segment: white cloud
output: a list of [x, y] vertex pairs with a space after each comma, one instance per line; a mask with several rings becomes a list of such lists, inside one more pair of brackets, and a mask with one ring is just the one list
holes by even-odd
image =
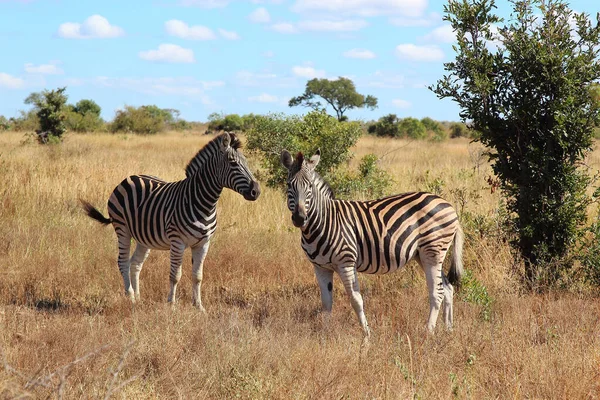
[[267, 23], [271, 21], [271, 18], [269, 13], [264, 7], [260, 7], [255, 10], [250, 14], [249, 13], [248, 18], [251, 22], [256, 23]]
[[223, 8], [229, 4], [229, 0], [182, 0], [178, 3], [182, 6], [189, 7], [197, 7], [209, 9], [216, 8]]
[[396, 47], [396, 52], [399, 58], [412, 61], [429, 62], [435, 61], [439, 61], [443, 59], [444, 55], [443, 51], [437, 46], [419, 46], [412, 44], [401, 44]]
[[229, 31], [222, 29], [218, 29], [219, 32], [222, 37], [228, 40], [239, 40], [240, 38], [240, 36], [234, 31]]
[[286, 76], [280, 76], [274, 73], [268, 72], [261, 72], [257, 73], [245, 70], [240, 70], [235, 77], [235, 83], [240, 86], [251, 87], [259, 87], [264, 88], [269, 87], [286, 88], [298, 86], [297, 78]]
[[369, 50], [365, 49], [360, 49], [356, 48], [347, 51], [343, 53], [344, 57], [350, 58], [365, 59], [372, 59], [376, 57], [375, 53]]
[[266, 51], [262, 53], [263, 57], [267, 58], [271, 58], [275, 56], [275, 53], [274, 52], [269, 50], [270, 51]]
[[412, 104], [408, 101], [400, 99], [393, 99], [392, 102], [393, 105], [398, 108], [405, 109], [410, 108]]
[[298, 29], [292, 24], [283, 22], [285, 23], [278, 23], [271, 25], [271, 29], [279, 33], [287, 34], [291, 34], [298, 33]]
[[204, 104], [211, 104], [212, 100], [206, 95], [206, 91], [216, 87], [222, 87], [225, 83], [221, 81], [200, 81], [193, 78], [184, 77], [180, 78], [165, 77], [157, 78], [133, 78], [125, 77], [119, 78], [101, 77], [97, 77], [91, 81], [93, 85], [105, 88], [118, 88], [153, 96], [168, 95], [184, 96], [198, 99]]
[[291, 9], [296, 12], [324, 12], [336, 15], [353, 15], [366, 17], [379, 16], [383, 15], [387, 16], [395, 14], [413, 17], [417, 17], [421, 16], [427, 7], [427, 0], [296, 0]]
[[393, 73], [381, 71], [378, 70], [374, 73], [369, 75], [366, 79], [361, 79], [357, 81], [357, 85], [361, 87], [369, 87], [389, 89], [391, 88], [396, 89], [400, 89], [405, 87], [406, 79], [404, 75]]
[[25, 85], [25, 81], [23, 79], [15, 77], [6, 73], [4, 73], [0, 72], [0, 87], [11, 89], [17, 89], [21, 88]]
[[27, 63], [23, 66], [27, 73], [36, 74], [57, 75], [65, 73], [62, 69], [57, 66], [58, 62], [52, 62], [52, 61], [48, 64], [42, 64], [37, 66], [31, 63]]
[[106, 18], [100, 15], [93, 15], [89, 17], [82, 23], [67, 22], [60, 25], [57, 33], [61, 38], [76, 39], [107, 38], [116, 38], [124, 35], [124, 30], [118, 26], [112, 25], [109, 22]]
[[425, 16], [421, 17], [394, 17], [389, 20], [391, 24], [396, 26], [403, 27], [427, 27], [432, 26], [438, 24], [442, 22], [442, 17], [439, 13], [432, 12]]
[[297, 23], [299, 29], [303, 31], [326, 32], [341, 32], [356, 31], [368, 26], [367, 22], [363, 20], [304, 20]]
[[195, 62], [193, 50], [184, 48], [174, 44], [160, 44], [157, 50], [139, 51], [139, 58], [149, 61], [165, 62], [170, 63], [191, 63]]
[[278, 102], [279, 98], [276, 96], [265, 93], [259, 94], [261, 95], [249, 97], [248, 100], [252, 102], [267, 103], [273, 103]]
[[420, 38], [421, 40], [430, 42], [445, 43], [451, 43], [455, 42], [456, 38], [455, 32], [453, 30], [451, 25], [447, 24], [436, 28], [432, 31]]
[[310, 79], [315, 78], [325, 78], [325, 70], [318, 70], [313, 67], [309, 66], [294, 66], [292, 69], [292, 73], [296, 76]]
[[285, 34], [292, 34], [302, 32], [350, 32], [359, 30], [369, 25], [367, 21], [363, 20], [340, 20], [325, 19], [321, 20], [303, 20], [296, 23], [282, 22], [271, 25], [271, 29], [277, 32]]
[[201, 25], [189, 26], [184, 22], [179, 20], [170, 20], [165, 23], [165, 30], [169, 35], [174, 36], [185, 39], [196, 40], [211, 40], [216, 39], [215, 33], [209, 28]]

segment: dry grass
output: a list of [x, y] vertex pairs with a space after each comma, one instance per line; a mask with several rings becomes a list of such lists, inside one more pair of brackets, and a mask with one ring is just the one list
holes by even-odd
[[[0, 365], [0, 398], [123, 398], [390, 398], [521, 398], [600, 399], [600, 304], [598, 298], [577, 294], [522, 295], [516, 288], [507, 246], [493, 237], [469, 235], [466, 250], [466, 266], [487, 288], [494, 300], [490, 321], [481, 320], [481, 307], [456, 299], [454, 333], [439, 329], [435, 336], [426, 335], [427, 297], [422, 273], [414, 266], [390, 276], [360, 276], [369, 321], [374, 334], [369, 350], [360, 354], [361, 330], [338, 280], [335, 285], [334, 313], [330, 327], [322, 327], [318, 313], [320, 302], [314, 275], [299, 246], [299, 233], [293, 229], [281, 194], [266, 188], [257, 203], [246, 202], [235, 193], [225, 192], [219, 204], [219, 227], [206, 260], [203, 297], [209, 315], [201, 316], [191, 305], [190, 260], [186, 257], [177, 307], [168, 307], [168, 252], [152, 252], [141, 274], [142, 303], [132, 307], [123, 296], [122, 282], [116, 266], [116, 237], [111, 227], [102, 227], [83, 215], [76, 200], [80, 195], [105, 211], [109, 193], [123, 178], [132, 173], [151, 173], [169, 181], [183, 178], [185, 164], [209, 138], [190, 134], [168, 134], [152, 137], [113, 135], [69, 135], [63, 145], [46, 147], [23, 143], [21, 133], [0, 134], [0, 344], [3, 369]], [[476, 173], [467, 141], [455, 140], [440, 144], [363, 138], [355, 151], [359, 156], [371, 151], [383, 156], [382, 166], [394, 175], [396, 192], [432, 187], [437, 178], [447, 199], [457, 203], [462, 189], [463, 211], [492, 218], [497, 209], [499, 194], [491, 194], [485, 182], [488, 166]], [[600, 155], [596, 152], [589, 160], [595, 166]]]

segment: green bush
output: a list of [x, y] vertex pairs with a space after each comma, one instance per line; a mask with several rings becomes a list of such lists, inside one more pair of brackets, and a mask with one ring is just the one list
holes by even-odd
[[265, 170], [267, 186], [284, 188], [286, 179], [286, 172], [280, 163], [281, 150], [286, 149], [294, 154], [300, 151], [311, 156], [319, 147], [323, 153], [317, 170], [327, 178], [339, 165], [351, 159], [350, 148], [355, 145], [362, 132], [360, 124], [356, 122], [340, 122], [335, 118], [328, 115], [323, 111], [311, 111], [303, 117], [295, 115], [289, 116], [282, 114], [272, 114], [257, 117], [254, 125], [247, 133], [249, 150], [258, 154]]
[[392, 178], [388, 173], [377, 166], [378, 158], [375, 154], [367, 154], [362, 158], [357, 172], [339, 169], [329, 176], [329, 183], [335, 194], [336, 198], [345, 199], [372, 199], [379, 198], [387, 194], [392, 182]]
[[154, 105], [140, 107], [126, 106], [124, 110], [118, 110], [115, 117], [110, 126], [111, 132], [130, 132], [142, 134], [154, 134], [163, 131], [172, 125], [178, 123], [178, 111], [171, 109], [161, 109]]
[[465, 124], [456, 122], [451, 124], [450, 129], [450, 137], [453, 138], [468, 137], [468, 129]]
[[3, 116], [0, 115], [0, 131], [5, 131], [10, 129], [11, 128], [11, 124], [10, 124], [8, 119], [7, 119]]
[[11, 117], [8, 122], [12, 130], [23, 132], [23, 131], [30, 132], [36, 131], [40, 129], [40, 124], [36, 108], [28, 111], [20, 111], [20, 116], [15, 118]]
[[229, 114], [224, 117], [223, 121], [223, 125], [221, 130], [228, 131], [241, 131], [243, 128], [243, 118], [236, 114]]
[[53, 90], [45, 90], [40, 93], [32, 93], [25, 101], [26, 104], [33, 104], [38, 118], [40, 126], [36, 131], [40, 143], [51, 143], [62, 141], [62, 136], [66, 131], [66, 127], [64, 122], [65, 118], [65, 110], [68, 97], [65, 93], [66, 87]]
[[492, 308], [494, 300], [488, 293], [487, 288], [476, 279], [470, 270], [465, 270], [465, 273], [461, 279], [461, 283], [459, 293], [459, 297], [464, 301], [479, 306], [480, 310], [479, 317], [485, 321], [490, 321], [492, 317]]
[[400, 135], [406, 137], [414, 139], [422, 139], [426, 137], [427, 130], [423, 124], [417, 118], [408, 117], [401, 120], [398, 125], [398, 128]]
[[68, 130], [71, 130], [77, 132], [91, 132], [101, 130], [105, 122], [97, 115], [93, 112], [85, 112], [84, 114], [74, 111], [74, 109], [69, 109], [65, 111], [65, 124]]
[[398, 127], [398, 117], [394, 114], [389, 114], [382, 117], [376, 122], [372, 124], [368, 127], [368, 133], [373, 135], [380, 136], [399, 137], [400, 133]]

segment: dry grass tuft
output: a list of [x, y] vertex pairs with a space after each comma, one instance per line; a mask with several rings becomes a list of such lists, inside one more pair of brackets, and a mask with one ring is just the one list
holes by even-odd
[[[433, 338], [424, 332], [428, 309], [424, 279], [416, 264], [391, 276], [360, 276], [369, 321], [374, 334], [370, 348], [361, 354], [361, 330], [339, 282], [335, 281], [334, 311], [330, 327], [321, 326], [319, 293], [313, 273], [299, 246], [299, 233], [292, 227], [282, 194], [265, 188], [257, 203], [246, 202], [236, 193], [225, 192], [219, 204], [219, 226], [205, 264], [203, 295], [208, 314], [203, 317], [191, 305], [190, 256], [185, 261], [177, 306], [168, 307], [168, 252], [152, 251], [141, 274], [142, 303], [133, 306], [126, 301], [116, 263], [116, 237], [111, 227], [102, 227], [83, 215], [77, 200], [81, 196], [106, 213], [106, 202], [112, 189], [130, 173], [149, 173], [171, 181], [183, 178], [185, 164], [210, 137], [174, 133], [157, 136], [98, 135], [69, 135], [63, 145], [46, 147], [22, 142], [20, 133], [0, 134], [0, 262], [3, 274], [0, 283], [0, 398], [302, 398], [309, 399], [332, 398], [600, 398], [600, 301], [586, 294], [552, 293], [545, 295], [519, 295], [509, 249], [494, 232], [500, 197], [485, 182], [490, 168], [478, 161], [471, 144], [463, 140], [435, 143], [362, 138], [355, 152], [359, 157], [371, 151], [383, 157], [382, 166], [394, 175], [396, 192], [419, 189], [438, 190], [459, 208], [469, 225], [465, 258], [466, 266], [494, 299], [484, 319], [481, 305], [455, 299], [455, 330], [451, 334], [440, 328]], [[589, 162], [596, 168], [600, 154], [594, 153]]]

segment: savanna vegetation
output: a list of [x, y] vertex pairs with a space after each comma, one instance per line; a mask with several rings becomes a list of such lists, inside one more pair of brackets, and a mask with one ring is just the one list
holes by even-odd
[[[0, 263], [4, 272], [0, 285], [0, 343], [3, 366], [0, 370], [1, 397], [120, 398], [484, 398], [596, 398], [600, 390], [600, 314], [594, 288], [581, 279], [562, 291], [553, 290], [540, 294], [525, 291], [521, 283], [522, 265], [515, 262], [503, 230], [506, 216], [499, 191], [488, 184], [492, 169], [480, 156], [482, 148], [465, 138], [423, 146], [419, 141], [362, 136], [351, 149], [350, 169], [356, 171], [368, 153], [378, 157], [377, 165], [393, 177], [389, 191], [429, 190], [440, 194], [455, 204], [466, 232], [465, 261], [468, 275], [455, 298], [455, 331], [426, 335], [425, 325], [428, 309], [424, 277], [417, 264], [389, 276], [359, 276], [373, 335], [370, 347], [361, 353], [362, 333], [338, 279], [334, 285], [334, 310], [330, 327], [323, 327], [319, 314], [320, 300], [314, 274], [299, 245], [299, 233], [292, 225], [281, 189], [264, 186], [260, 199], [252, 204], [233, 192], [225, 191], [218, 206], [219, 226], [205, 264], [203, 291], [207, 315], [200, 315], [191, 305], [190, 259], [186, 257], [177, 306], [166, 305], [168, 290], [168, 252], [152, 251], [141, 274], [142, 302], [132, 307], [122, 294], [122, 281], [116, 265], [116, 239], [111, 227], [102, 227], [84, 215], [77, 201], [81, 196], [104, 210], [109, 193], [127, 174], [150, 173], [168, 180], [183, 179], [186, 162], [213, 136], [190, 132], [144, 135], [102, 133], [66, 136], [59, 146], [41, 146], [14, 131], [0, 134], [0, 244]], [[252, 169], [265, 172], [259, 157], [246, 149]], [[587, 164], [596, 169], [600, 166], [600, 151], [588, 155]]]

